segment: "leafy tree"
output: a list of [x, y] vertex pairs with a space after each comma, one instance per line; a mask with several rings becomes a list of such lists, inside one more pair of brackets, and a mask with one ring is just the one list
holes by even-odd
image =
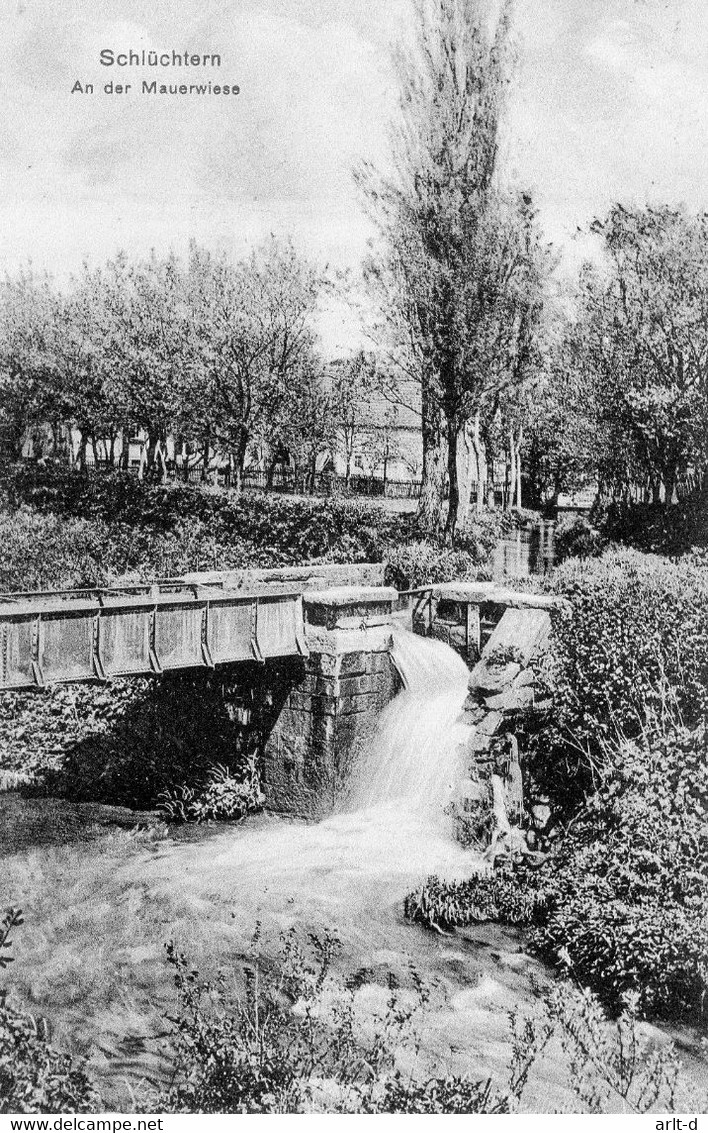
[[56, 292], [48, 276], [37, 276], [31, 268], [20, 270], [15, 279], [7, 276], [0, 283], [0, 420], [7, 449], [13, 459], [19, 458], [27, 430], [46, 421], [56, 421], [58, 414], [54, 391], [56, 375], [54, 352], [52, 341], [57, 300]]
[[596, 221], [593, 228], [602, 238], [607, 258], [606, 270], [586, 268], [581, 279], [582, 314], [580, 356], [594, 402], [602, 445], [598, 454], [599, 475], [606, 490], [615, 496], [625, 494], [633, 483], [650, 483], [655, 503], [659, 501], [662, 487], [666, 506], [670, 504], [678, 481], [691, 469], [705, 475], [708, 445], [708, 215], [689, 216], [683, 208], [660, 207], [630, 210], [617, 203], [604, 221]]
[[165, 475], [165, 444], [178, 416], [178, 391], [184, 363], [184, 345], [187, 335], [188, 312], [184, 300], [183, 281], [178, 262], [173, 255], [161, 260], [153, 253], [147, 260], [131, 263], [122, 253], [108, 264], [97, 280], [104, 294], [107, 312], [106, 329], [103, 348], [105, 364], [110, 367], [109, 395], [128, 428], [144, 430], [147, 435], [146, 468], [148, 473], [159, 470]]
[[279, 452], [284, 443], [282, 431], [284, 401], [292, 398], [296, 384], [313, 370], [316, 340], [311, 326], [324, 281], [320, 272], [296, 253], [292, 245], [271, 238], [235, 267], [224, 257], [216, 257], [195, 244], [191, 245], [187, 279], [189, 319], [189, 359], [182, 389], [184, 429], [201, 428], [206, 453], [211, 445], [233, 456], [236, 487], [241, 485], [248, 448], [256, 445]]
[[489, 34], [487, 14], [480, 3], [448, 0], [433, 5], [417, 0], [415, 48], [396, 55], [401, 92], [399, 121], [393, 131], [393, 175], [380, 175], [368, 164], [357, 170], [357, 179], [381, 237], [382, 252], [367, 262], [367, 278], [380, 303], [387, 342], [407, 376], [418, 383], [424, 458], [419, 518], [426, 527], [439, 525], [447, 480], [449, 500], [445, 530], [450, 541], [466, 518], [465, 493], [460, 493], [458, 466], [461, 435], [469, 454], [476, 454], [477, 478], [480, 482], [482, 415], [494, 415], [494, 402], [506, 385], [523, 378], [541, 304], [539, 287], [545, 265], [530, 198], [501, 193], [496, 183], [498, 140], [509, 67], [510, 3], [504, 3], [495, 31]]
[[372, 401], [379, 390], [381, 383], [375, 357], [362, 349], [349, 359], [341, 360], [332, 365], [331, 382], [331, 397], [333, 420], [337, 438], [344, 453], [345, 461], [345, 485], [349, 488], [354, 455], [365, 440], [371, 423]]

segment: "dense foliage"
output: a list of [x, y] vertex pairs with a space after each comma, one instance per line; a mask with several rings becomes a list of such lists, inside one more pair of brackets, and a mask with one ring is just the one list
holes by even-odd
[[607, 764], [614, 765], [606, 747], [624, 738], [635, 738], [669, 715], [690, 727], [702, 724], [708, 711], [708, 569], [689, 560], [670, 563], [629, 552], [611, 553], [597, 560], [570, 561], [554, 573], [549, 584], [554, 592], [568, 597], [572, 608], [555, 620], [551, 650], [544, 676], [553, 706], [530, 746], [531, 771], [557, 803], [573, 808], [581, 804]]
[[613, 1011], [620, 1010], [625, 994], [632, 992], [642, 1013], [701, 1021], [708, 987], [708, 769], [706, 731], [671, 730], [663, 737], [623, 744], [616, 752], [616, 764], [539, 868], [507, 862], [489, 876], [449, 885], [431, 878], [420, 892], [407, 898], [406, 914], [422, 923], [447, 928], [489, 918], [529, 927], [529, 944], [589, 988]]
[[649, 552], [662, 552], [668, 554], [683, 554], [708, 546], [708, 510], [706, 493], [698, 490], [667, 509], [661, 505], [633, 503], [617, 501], [593, 508], [592, 521], [605, 538]]
[[574, 515], [567, 518], [562, 519], [557, 523], [554, 534], [554, 551], [556, 563], [560, 563], [570, 558], [582, 558], [599, 556], [606, 547], [606, 540], [601, 532], [597, 530], [585, 515]]
[[569, 598], [573, 609], [556, 620], [545, 678], [552, 705], [527, 740], [526, 783], [530, 796], [544, 796], [551, 806], [558, 836], [547, 841], [543, 861], [505, 860], [488, 875], [450, 886], [433, 877], [405, 903], [409, 918], [444, 928], [492, 918], [528, 927], [531, 945], [593, 991], [614, 1011], [620, 1011], [625, 994], [635, 994], [639, 1011], [649, 1015], [702, 1019], [708, 984], [708, 897], [708, 743], [708, 571], [690, 562], [671, 566], [633, 554], [610, 554], [599, 560], [572, 561], [555, 573], [551, 587]]
[[[79, 801], [96, 801], [142, 809], [154, 808], [168, 796], [176, 806], [176, 792], [185, 791], [194, 805], [175, 809], [174, 817], [217, 817], [235, 817], [260, 805], [258, 786], [252, 779], [249, 762], [260, 742], [261, 707], [252, 673], [247, 667], [237, 694], [226, 694], [221, 680], [215, 675], [170, 674], [157, 678], [136, 678], [113, 681], [106, 685], [60, 686], [28, 693], [5, 693], [0, 700], [0, 729], [3, 739], [2, 770], [19, 773], [34, 790]], [[215, 763], [225, 768], [226, 778], [220, 785]], [[234, 695], [248, 712], [234, 711]], [[243, 783], [243, 793], [236, 787], [235, 778]]]

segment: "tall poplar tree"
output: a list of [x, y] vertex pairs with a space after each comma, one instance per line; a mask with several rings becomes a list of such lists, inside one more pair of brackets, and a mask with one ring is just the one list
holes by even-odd
[[391, 130], [392, 171], [384, 174], [365, 162], [354, 173], [369, 212], [378, 229], [379, 243], [367, 261], [366, 275], [381, 312], [384, 334], [403, 371], [418, 384], [423, 441], [423, 479], [418, 520], [428, 529], [442, 526], [446, 486], [450, 491], [444, 530], [451, 542], [464, 518], [465, 495], [459, 488], [460, 441], [481, 412], [491, 385], [509, 380], [496, 362], [504, 356], [513, 370], [517, 349], [527, 341], [540, 312], [533, 290], [543, 272], [539, 238], [528, 198], [499, 192], [496, 176], [500, 130], [510, 67], [511, 1], [503, 0], [495, 22], [489, 20], [489, 5], [477, 0], [415, 0], [416, 36], [412, 48], [398, 50], [396, 61], [400, 92], [398, 117]]

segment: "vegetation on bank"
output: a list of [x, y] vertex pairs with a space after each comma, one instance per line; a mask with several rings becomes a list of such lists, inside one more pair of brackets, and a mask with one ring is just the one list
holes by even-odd
[[20, 464], [4, 469], [4, 509], [0, 519], [5, 554], [0, 576], [2, 590], [99, 585], [122, 579], [144, 579], [199, 570], [274, 567], [311, 562], [387, 562], [387, 581], [410, 586], [457, 577], [477, 577], [501, 534], [513, 528], [518, 519], [514, 513], [491, 511], [475, 515], [464, 537], [453, 552], [434, 537], [422, 535], [413, 516], [390, 514], [376, 504], [349, 498], [294, 498], [278, 494], [244, 493], [177, 484], [153, 484], [119, 473], [88, 477], [69, 470]]
[[552, 705], [525, 739], [526, 793], [549, 803], [552, 817], [545, 841], [546, 857], [532, 866], [525, 859], [501, 861], [490, 875], [450, 886], [432, 878], [405, 902], [409, 918], [444, 929], [490, 918], [527, 927], [530, 946], [596, 993], [609, 1010], [618, 1011], [629, 993], [643, 1014], [703, 1022], [708, 984], [708, 824], [708, 742], [708, 570], [690, 561], [674, 565], [627, 552], [584, 563], [574, 559], [553, 574], [550, 588], [570, 599], [573, 611], [556, 620], [549, 659], [542, 674]]
[[[357, 996], [357, 977], [343, 979], [334, 966], [340, 943], [331, 931], [304, 937], [292, 929], [271, 946], [257, 926], [250, 944], [237, 961], [204, 980], [172, 942], [166, 946], [176, 992], [167, 1051], [167, 1083], [161, 1090], [144, 1081], [128, 1083], [133, 1108], [145, 1112], [188, 1113], [503, 1113], [524, 1111], [528, 1086], [550, 1050], [583, 1112], [696, 1111], [700, 1105], [672, 1044], [658, 1044], [641, 1033], [636, 1005], [628, 998], [617, 1021], [608, 1020], [595, 997], [568, 984], [538, 990], [539, 1000], [533, 1015], [511, 1014], [509, 1032], [509, 1052], [504, 1070], [496, 1076], [452, 1073], [420, 1049], [419, 1035], [431, 993], [412, 969], [402, 985], [391, 976], [380, 1007], [371, 1010]], [[0, 990], [0, 1113], [84, 1113], [111, 1108], [90, 1075], [86, 1061], [62, 1052], [51, 1038], [47, 1021], [21, 1010], [6, 987]], [[11, 963], [12, 932], [24, 924], [20, 911], [9, 909], [0, 928], [0, 970]]]

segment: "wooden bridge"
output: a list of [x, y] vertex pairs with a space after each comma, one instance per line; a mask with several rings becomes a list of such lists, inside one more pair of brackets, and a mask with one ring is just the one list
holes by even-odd
[[307, 656], [301, 594], [290, 589], [252, 593], [177, 581], [91, 590], [0, 595], [0, 690], [40, 687], [53, 683], [155, 674], [175, 670], [294, 655]]

